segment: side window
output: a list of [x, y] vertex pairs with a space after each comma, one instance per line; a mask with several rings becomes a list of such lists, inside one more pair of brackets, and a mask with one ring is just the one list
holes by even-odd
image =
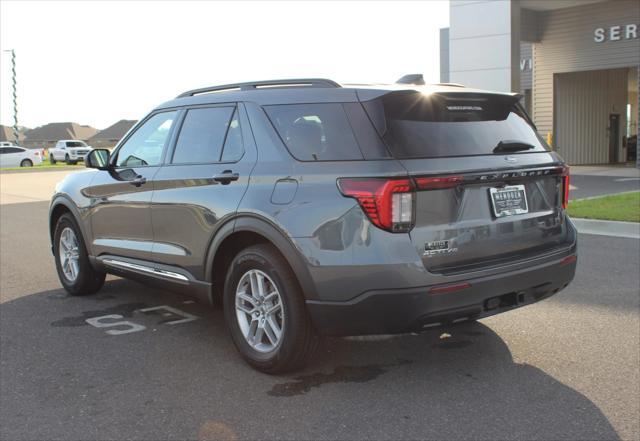
[[222, 162], [231, 162], [238, 161], [242, 156], [244, 152], [242, 133], [239, 121], [238, 109], [235, 109], [231, 122], [230, 122], [223, 150], [222, 159], [221, 157]]
[[0, 147], [0, 154], [5, 154], [9, 152], [7, 151], [8, 149], [4, 147]]
[[320, 103], [314, 104], [272, 105], [263, 107], [278, 133], [293, 156], [298, 160], [307, 161], [362, 160], [363, 156], [353, 132], [342, 104], [338, 103]]
[[26, 150], [16, 147], [9, 147], [5, 149], [5, 153], [21, 153], [25, 151]]
[[237, 152], [242, 150], [242, 140], [238, 121], [234, 107], [212, 107], [210, 108], [197, 108], [188, 110], [179, 134], [172, 160], [172, 164], [203, 163], [213, 163], [220, 162], [223, 155], [223, 145], [225, 150], [229, 148], [229, 154], [232, 158], [237, 157]]
[[116, 163], [117, 167], [154, 166], [159, 165], [164, 147], [168, 138], [169, 133], [177, 115], [177, 110], [155, 114], [140, 126], [136, 130], [125, 142], [117, 152]]

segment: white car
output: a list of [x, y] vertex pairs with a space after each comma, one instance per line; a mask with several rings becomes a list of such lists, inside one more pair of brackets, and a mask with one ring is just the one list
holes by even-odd
[[3, 142], [0, 146], [0, 168], [11, 167], [29, 167], [40, 164], [43, 160], [41, 150], [39, 149], [28, 149]]
[[59, 140], [55, 147], [49, 149], [49, 157], [51, 164], [55, 164], [58, 161], [63, 161], [69, 164], [75, 164], [79, 161], [83, 161], [85, 156], [92, 150], [92, 147], [87, 145], [84, 141], [78, 140]]

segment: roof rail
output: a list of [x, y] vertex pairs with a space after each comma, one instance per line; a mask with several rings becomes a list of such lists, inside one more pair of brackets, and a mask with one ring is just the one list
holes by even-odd
[[177, 98], [181, 98], [200, 94], [230, 90], [254, 90], [260, 88], [283, 87], [312, 87], [335, 88], [341, 87], [337, 82], [328, 79], [314, 78], [307, 78], [303, 79], [294, 79], [272, 80], [238, 83], [201, 88], [187, 91], [177, 96]]

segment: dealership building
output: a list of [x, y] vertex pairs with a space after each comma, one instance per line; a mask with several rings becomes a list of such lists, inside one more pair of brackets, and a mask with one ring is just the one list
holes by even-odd
[[640, 69], [640, 0], [451, 0], [450, 5], [450, 28], [441, 30], [441, 82], [462, 83], [467, 86], [494, 90], [519, 92], [541, 135], [549, 139], [554, 148], [571, 164], [606, 164], [633, 161], [640, 165], [637, 153]]

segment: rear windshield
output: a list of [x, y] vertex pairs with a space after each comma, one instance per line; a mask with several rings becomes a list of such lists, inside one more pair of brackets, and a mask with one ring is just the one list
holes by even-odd
[[[395, 158], [426, 158], [493, 154], [538, 152], [548, 150], [545, 143], [538, 135], [520, 106], [509, 96], [473, 94], [429, 95], [414, 92], [390, 93], [379, 99], [364, 103], [365, 108], [371, 117]], [[500, 143], [507, 143], [511, 148], [496, 149]]]
[[263, 107], [279, 135], [292, 155], [300, 161], [329, 161], [375, 159], [386, 158], [389, 154], [366, 114], [360, 103], [314, 103], [308, 104], [274, 105]]

